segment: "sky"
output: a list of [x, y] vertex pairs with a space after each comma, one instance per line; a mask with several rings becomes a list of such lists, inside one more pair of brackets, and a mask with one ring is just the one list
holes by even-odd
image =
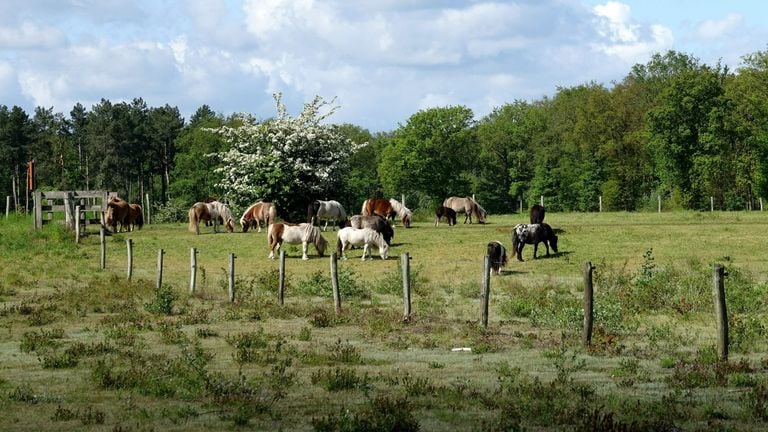
[[460, 105], [471, 108], [478, 120], [503, 104], [521, 100], [531, 101], [554, 95], [558, 88], [596, 82], [608, 86], [624, 78], [634, 64], [646, 64], [653, 54], [674, 50], [691, 55], [706, 64], [724, 63], [735, 71], [744, 55], [768, 49], [768, 2], [761, 0], [623, 0], [619, 1], [569, 0], [143, 0], [1, 0], [0, 5], [0, 105], [19, 106], [32, 116], [36, 107], [51, 108], [67, 116], [77, 102], [89, 109], [103, 98], [115, 103], [141, 97], [151, 107], [176, 105], [187, 120], [203, 104], [224, 115], [246, 112], [265, 119], [276, 114], [273, 94], [280, 92], [290, 114], [295, 115], [317, 95], [339, 107], [330, 119], [335, 123], [351, 123], [375, 132], [395, 130], [421, 109]]

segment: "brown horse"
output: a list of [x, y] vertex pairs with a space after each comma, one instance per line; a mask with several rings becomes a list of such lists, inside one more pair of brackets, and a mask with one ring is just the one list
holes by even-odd
[[465, 219], [464, 223], [466, 223], [468, 218], [470, 225], [472, 222], [472, 215], [476, 216], [478, 223], [484, 224], [486, 221], [487, 212], [471, 197], [459, 197], [453, 196], [448, 198], [443, 202], [442, 206], [450, 208], [457, 213], [465, 213]]
[[138, 204], [130, 204], [129, 207], [128, 223], [131, 231], [136, 227], [140, 229], [142, 228], [144, 223], [143, 218], [143, 212], [142, 207]]
[[249, 228], [253, 227], [254, 225], [258, 228], [258, 232], [261, 232], [262, 228], [261, 224], [264, 223], [264, 227], [266, 228], [275, 221], [276, 215], [276, 207], [270, 202], [258, 201], [247, 208], [240, 219], [240, 222], [243, 232], [247, 232]]
[[542, 224], [545, 216], [545, 209], [542, 205], [534, 204], [530, 209], [530, 224]]
[[361, 216], [370, 216], [376, 214], [383, 216], [385, 218], [394, 222], [396, 216], [399, 218], [404, 227], [409, 228], [411, 227], [412, 212], [401, 203], [394, 199], [372, 198], [364, 201], [361, 211]]
[[453, 209], [442, 206], [438, 206], [435, 212], [435, 227], [437, 227], [441, 218], [445, 217], [449, 226], [456, 225], [456, 213]]
[[219, 219], [223, 222], [228, 232], [234, 232], [234, 220], [228, 206], [226, 204], [216, 201], [209, 203], [197, 202], [190, 208], [188, 213], [189, 221], [189, 230], [199, 235], [199, 225], [200, 221], [211, 221], [213, 224], [214, 233], [218, 232]]
[[112, 228], [112, 232], [117, 233], [118, 231], [117, 224], [120, 224], [120, 231], [127, 230], [130, 222], [128, 220], [130, 211], [130, 207], [128, 202], [118, 197], [114, 196], [109, 198], [107, 205], [107, 210], [104, 223]]

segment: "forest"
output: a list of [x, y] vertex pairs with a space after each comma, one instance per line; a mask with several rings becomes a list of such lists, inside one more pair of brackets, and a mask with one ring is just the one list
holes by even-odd
[[[295, 217], [303, 211], [302, 203], [311, 198], [335, 199], [355, 211], [368, 196], [407, 197], [409, 208], [430, 208], [449, 195], [474, 195], [490, 213], [510, 213], [546, 197], [547, 208], [556, 211], [597, 211], [599, 199], [605, 211], [638, 211], [655, 209], [657, 198], [663, 197], [666, 209], [709, 209], [711, 198], [718, 210], [751, 210], [768, 191], [768, 50], [747, 54], [735, 71], [721, 64], [708, 65], [689, 54], [672, 51], [652, 56], [646, 64], [635, 64], [622, 80], [608, 84], [592, 82], [554, 90], [553, 95], [532, 101], [515, 100], [498, 107], [480, 119], [466, 106], [434, 107], [417, 112], [392, 131], [372, 132], [354, 124], [331, 124], [333, 108], [324, 116], [317, 110], [332, 105], [319, 99], [305, 106], [312, 123], [328, 133], [310, 133], [294, 151], [295, 160], [308, 157], [304, 152], [316, 153], [314, 161], [332, 160], [334, 169], [312, 178], [299, 178], [283, 169], [254, 177], [251, 195], [228, 187], [227, 171], [234, 148], [281, 120], [291, 120], [278, 98], [276, 118], [256, 119], [247, 114], [221, 114], [204, 104], [187, 120], [175, 106], [150, 107], [142, 98], [116, 103], [103, 99], [89, 109], [78, 103], [66, 114], [38, 106], [31, 115], [19, 107], [0, 106], [0, 189], [20, 211], [27, 207], [28, 161], [34, 161], [34, 190], [110, 190], [133, 202], [150, 193], [157, 214], [172, 215], [209, 196], [222, 197], [241, 207], [256, 199], [274, 200], [283, 207], [283, 217]], [[302, 190], [286, 186], [288, 179], [313, 183]], [[232, 132], [245, 125], [260, 131], [242, 135]], [[306, 128], [299, 117], [293, 125]]]

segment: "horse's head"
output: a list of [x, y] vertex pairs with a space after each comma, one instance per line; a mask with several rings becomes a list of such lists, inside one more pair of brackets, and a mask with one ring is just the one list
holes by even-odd
[[382, 259], [385, 260], [388, 258], [389, 245], [385, 240], [382, 234], [379, 233], [375, 231], [374, 232], [376, 236], [376, 243], [378, 244], [379, 250], [379, 254]]
[[320, 234], [318, 231], [317, 236], [315, 243], [316, 249], [319, 255], [319, 256], [323, 257], [326, 249], [328, 245], [328, 242]]
[[557, 235], [555, 235], [553, 231], [550, 231], [549, 242], [550, 245], [555, 253], [558, 253], [558, 239]]
[[251, 212], [246, 211], [240, 219], [240, 223], [242, 230], [242, 232], [247, 232], [249, 229], [251, 225], [252, 217]]

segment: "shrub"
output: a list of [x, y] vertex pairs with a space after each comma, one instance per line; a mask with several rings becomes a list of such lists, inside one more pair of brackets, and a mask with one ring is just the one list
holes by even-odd
[[[297, 291], [303, 294], [308, 295], [328, 298], [332, 298], [333, 294], [333, 289], [330, 275], [321, 271], [317, 271], [304, 278], [299, 280], [297, 286]], [[357, 279], [357, 274], [349, 268], [339, 265], [338, 270], [338, 275], [339, 293], [342, 298], [351, 298], [366, 299], [370, 298], [370, 291], [365, 288], [364, 284]]]
[[173, 303], [179, 298], [179, 294], [174, 291], [169, 285], [164, 285], [159, 289], [155, 289], [154, 296], [149, 302], [144, 304], [144, 309], [150, 313], [171, 315], [173, 311]]

